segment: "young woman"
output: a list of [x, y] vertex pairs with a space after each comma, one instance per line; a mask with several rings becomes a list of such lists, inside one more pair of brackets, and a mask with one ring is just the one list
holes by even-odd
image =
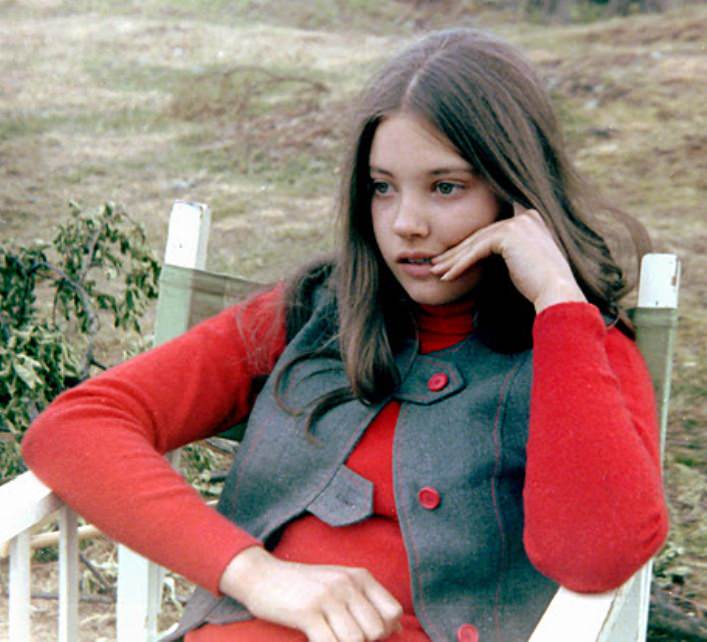
[[[70, 504], [108, 534], [199, 584], [176, 634], [191, 642], [241, 641], [526, 641], [559, 584], [588, 593], [617, 587], [658, 550], [667, 531], [651, 385], [618, 303], [626, 284], [594, 221], [592, 200], [570, 165], [546, 93], [528, 64], [509, 45], [476, 30], [433, 33], [393, 59], [365, 90], [341, 197], [342, 234], [336, 257], [206, 322], [182, 336], [65, 393], [37, 420], [23, 443], [27, 463]], [[207, 507], [161, 457], [162, 453], [221, 431], [249, 415], [249, 424], [216, 512]]]

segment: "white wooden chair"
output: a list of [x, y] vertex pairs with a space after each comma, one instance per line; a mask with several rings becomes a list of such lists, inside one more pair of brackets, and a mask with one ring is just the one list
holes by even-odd
[[[75, 514], [48, 488], [28, 471], [0, 488], [1, 519], [0, 524], [0, 543], [9, 542], [10, 569], [9, 588], [9, 642], [26, 642], [30, 640], [30, 571], [32, 530], [52, 515], [58, 520], [60, 532], [59, 549], [59, 608], [58, 641], [75, 642], [78, 638], [78, 543], [80, 535]], [[257, 285], [238, 278], [211, 275], [204, 271], [210, 220], [209, 209], [203, 205], [176, 202], [171, 215], [155, 332], [155, 342], [162, 342], [184, 331], [197, 320], [190, 299], [194, 287], [205, 289], [213, 307], [199, 310], [198, 317], [218, 311], [224, 301], [242, 297]], [[577, 594], [563, 588], [559, 590], [528, 642], [644, 642], [646, 635], [651, 573], [649, 563], [616, 591], [595, 595]], [[663, 442], [667, 415], [673, 335], [675, 328], [680, 265], [675, 255], [655, 254], [643, 257], [638, 305], [634, 318], [637, 329], [637, 340], [651, 370], [658, 400]], [[120, 545], [116, 613], [118, 642], [154, 642], [158, 639], [157, 618], [159, 613], [163, 572], [161, 568]]]

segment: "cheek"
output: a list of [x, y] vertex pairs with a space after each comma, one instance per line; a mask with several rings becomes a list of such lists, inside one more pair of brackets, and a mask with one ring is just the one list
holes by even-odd
[[372, 223], [374, 226], [381, 227], [386, 223], [386, 219], [390, 218], [391, 205], [386, 201], [379, 199], [374, 199], [371, 204], [370, 209], [371, 214], [370, 214]]
[[381, 245], [385, 246], [386, 240], [390, 237], [391, 233], [388, 228], [389, 227], [386, 221], [385, 213], [381, 207], [371, 207], [371, 228], [375, 242], [380, 247]]
[[497, 220], [497, 216], [498, 208], [494, 200], [488, 201], [484, 199], [479, 203], [478, 201], [471, 204], [466, 204], [458, 208], [447, 217], [442, 229], [447, 242], [451, 244], [457, 244], [479, 230], [489, 225]]

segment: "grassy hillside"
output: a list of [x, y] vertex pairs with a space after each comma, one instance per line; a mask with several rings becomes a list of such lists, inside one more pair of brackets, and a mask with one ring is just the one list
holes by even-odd
[[[69, 198], [89, 207], [110, 199], [124, 204], [146, 226], [156, 249], [163, 246], [170, 203], [177, 198], [208, 202], [214, 217], [209, 267], [269, 281], [280, 277], [313, 253], [332, 246], [338, 168], [352, 99], [371, 70], [392, 51], [428, 28], [464, 24], [489, 27], [521, 46], [540, 67], [556, 99], [577, 164], [619, 205], [638, 216], [651, 231], [657, 250], [677, 252], [683, 260], [680, 331], [675, 364], [666, 475], [673, 520], [670, 542], [658, 564], [659, 580], [704, 617], [707, 599], [705, 499], [707, 494], [706, 440], [707, 350], [704, 335], [706, 284], [705, 190], [707, 134], [704, 87], [707, 65], [704, 49], [707, 6], [692, 2], [671, 13], [563, 26], [527, 22], [517, 11], [494, 9], [498, 2], [357, 0], [277, 2], [273, 0], [131, 0], [0, 0], [0, 238], [26, 241], [47, 234], [48, 224], [65, 215]], [[109, 361], [119, 353], [119, 340], [100, 346]]]

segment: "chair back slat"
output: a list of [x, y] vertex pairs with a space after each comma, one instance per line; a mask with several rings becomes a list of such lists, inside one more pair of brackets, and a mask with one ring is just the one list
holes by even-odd
[[672, 365], [672, 358], [677, 324], [678, 314], [676, 309], [662, 308], [635, 308], [633, 315], [633, 320], [636, 331], [636, 341], [649, 369], [653, 383], [655, 393], [660, 430], [660, 439], [661, 453], [665, 451], [665, 446]]
[[680, 275], [680, 263], [676, 256], [671, 254], [648, 254], [643, 257], [641, 269], [638, 304], [631, 314], [636, 333], [636, 341], [650, 372], [655, 393], [660, 430], [660, 439], [661, 453], [664, 453], [667, 428], [667, 421], [674, 346], [678, 317], [677, 307]]
[[259, 283], [239, 277], [203, 271], [198, 269], [182, 267], [168, 264], [163, 267], [160, 279], [160, 297], [158, 303], [155, 330], [155, 343], [159, 344], [177, 336], [198, 323], [220, 312], [229, 305], [243, 299], [264, 286]]

